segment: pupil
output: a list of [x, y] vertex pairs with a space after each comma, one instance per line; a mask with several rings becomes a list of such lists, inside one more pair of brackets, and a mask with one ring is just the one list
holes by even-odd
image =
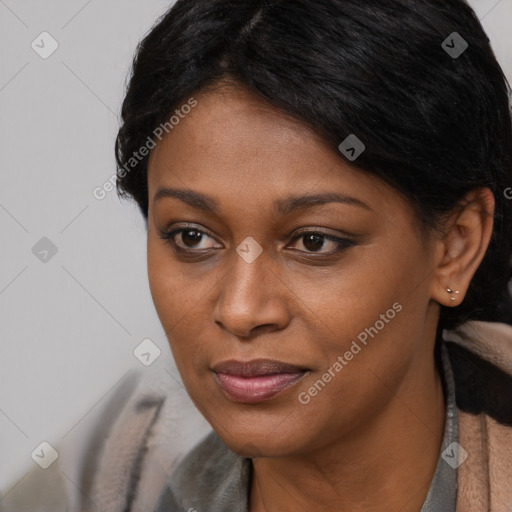
[[311, 251], [316, 251], [320, 249], [323, 245], [323, 235], [317, 235], [313, 234], [305, 237], [304, 244], [305, 248]]
[[201, 239], [202, 235], [195, 230], [189, 230], [182, 232], [182, 239], [185, 244], [185, 245], [192, 246], [196, 244]]

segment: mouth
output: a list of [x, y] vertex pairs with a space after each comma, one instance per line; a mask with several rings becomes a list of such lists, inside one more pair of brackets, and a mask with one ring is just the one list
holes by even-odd
[[216, 365], [212, 368], [216, 381], [226, 396], [233, 401], [244, 403], [256, 403], [269, 400], [293, 386], [311, 370], [297, 366], [274, 360], [264, 359], [258, 359], [246, 362], [231, 360]]

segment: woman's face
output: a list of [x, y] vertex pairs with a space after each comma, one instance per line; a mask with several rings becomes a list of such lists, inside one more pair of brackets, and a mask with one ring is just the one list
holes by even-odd
[[[185, 387], [198, 408], [229, 448], [248, 456], [282, 456], [326, 446], [356, 430], [387, 409], [396, 394], [407, 402], [435, 372], [432, 353], [438, 309], [430, 294], [434, 257], [430, 242], [423, 241], [411, 206], [398, 192], [374, 176], [355, 170], [343, 155], [330, 151], [310, 129], [278, 112], [242, 90], [230, 89], [196, 95], [197, 104], [152, 151], [148, 171], [149, 200], [148, 271], [152, 296]], [[257, 360], [273, 360], [252, 365], [242, 365]]]

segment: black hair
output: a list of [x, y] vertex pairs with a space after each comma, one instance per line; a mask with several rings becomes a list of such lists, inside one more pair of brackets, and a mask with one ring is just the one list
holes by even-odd
[[343, 159], [338, 145], [353, 133], [367, 147], [352, 165], [364, 172], [378, 176], [409, 198], [424, 229], [438, 229], [443, 219], [459, 204], [466, 193], [475, 188], [489, 187], [496, 198], [493, 234], [488, 250], [472, 281], [463, 303], [454, 308], [441, 306], [440, 328], [453, 328], [469, 319], [512, 322], [512, 302], [507, 284], [511, 276], [512, 232], [512, 201], [504, 196], [512, 185], [512, 130], [506, 79], [477, 16], [464, 0], [249, 0], [178, 0], [156, 23], [138, 46], [122, 109], [122, 123], [116, 141], [117, 189], [120, 196], [134, 198], [147, 222], [148, 211], [147, 156], [133, 160], [133, 155], [153, 137], [157, 127], [168, 123], [170, 115], [200, 91], [205, 91], [227, 80], [249, 90], [271, 106], [311, 127]]

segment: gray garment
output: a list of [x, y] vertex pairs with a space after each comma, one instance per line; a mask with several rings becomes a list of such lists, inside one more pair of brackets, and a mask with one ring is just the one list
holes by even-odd
[[[252, 470], [251, 459], [239, 456], [226, 447], [215, 432], [211, 432], [206, 438], [189, 452], [173, 473], [168, 486], [162, 494], [155, 512], [247, 512]], [[457, 469], [450, 466], [441, 455], [448, 446], [458, 440], [457, 412], [455, 398], [455, 385], [450, 360], [444, 343], [441, 344], [441, 352], [443, 375], [443, 384], [446, 400], [446, 418], [444, 434], [438, 461], [425, 502], [420, 512], [455, 512], [457, 484]], [[454, 452], [451, 448], [448, 452], [448, 460], [455, 459]]]
[[[446, 461], [457, 460], [457, 447], [451, 447], [447, 451], [446, 449], [451, 445], [458, 442], [458, 420], [455, 396], [455, 385], [453, 373], [447, 349], [443, 341], [441, 345], [441, 353], [443, 372], [443, 383], [446, 401], [446, 417], [444, 434], [440, 450], [441, 454], [439, 458], [433, 478], [424, 504], [420, 512], [455, 512], [456, 506], [457, 484], [457, 466], [453, 467]], [[442, 455], [445, 451], [445, 460]]]

